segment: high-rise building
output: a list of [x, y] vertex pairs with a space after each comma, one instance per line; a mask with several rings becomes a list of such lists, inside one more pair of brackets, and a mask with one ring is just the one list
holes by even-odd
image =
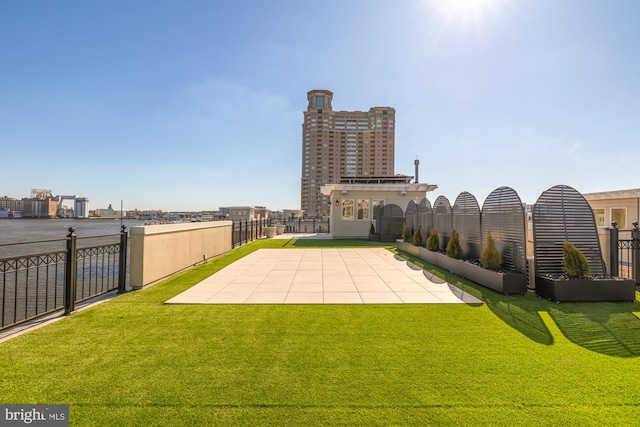
[[359, 111], [334, 111], [332, 107], [333, 92], [326, 90], [312, 90], [307, 93], [308, 106], [304, 114], [304, 122], [302, 126], [302, 167], [301, 190], [301, 207], [306, 217], [323, 218], [328, 216], [330, 208], [328, 196], [322, 194], [320, 189], [323, 184], [338, 183], [343, 178], [386, 176], [394, 175], [395, 127], [395, 110], [390, 107], [372, 107], [367, 112]]

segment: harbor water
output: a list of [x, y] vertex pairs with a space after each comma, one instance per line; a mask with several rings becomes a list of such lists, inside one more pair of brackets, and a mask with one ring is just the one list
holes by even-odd
[[[86, 246], [97, 243], [99, 239], [84, 239], [87, 237], [94, 236], [117, 235], [121, 231], [121, 219], [0, 219], [0, 259], [31, 253], [36, 253], [63, 249], [66, 245], [65, 240], [69, 232], [69, 227], [75, 227], [80, 246]], [[128, 229], [132, 226], [144, 225], [142, 220], [130, 220], [124, 219], [122, 223]], [[15, 243], [35, 242], [55, 239], [60, 239], [56, 242], [31, 243], [15, 245]], [[117, 241], [117, 237], [110, 237], [109, 241]]]

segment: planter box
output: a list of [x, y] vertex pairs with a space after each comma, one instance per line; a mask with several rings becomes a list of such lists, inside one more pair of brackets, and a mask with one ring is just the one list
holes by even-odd
[[276, 233], [277, 235], [281, 235], [284, 234], [285, 230], [285, 225], [276, 225]]
[[420, 247], [419, 249], [419, 253], [418, 257], [427, 262], [433, 265], [437, 266], [439, 265], [438, 261], [438, 257], [439, 253], [431, 251], [425, 248]]
[[419, 258], [420, 252], [420, 247], [414, 245], [409, 243], [405, 243], [407, 246], [406, 252], [407, 252], [411, 255]]
[[462, 261], [449, 257], [445, 254], [441, 253], [437, 253], [438, 261], [438, 265], [443, 268], [455, 274], [460, 274], [457, 272], [461, 269], [458, 265], [462, 263]]
[[455, 260], [459, 263], [455, 268], [458, 270], [456, 273], [485, 287], [504, 294], [527, 294], [527, 277], [524, 273], [508, 272], [499, 272], [483, 268], [482, 266], [477, 265], [462, 261]]
[[272, 238], [275, 236], [276, 232], [276, 227], [274, 226], [266, 226], [268, 227], [264, 227], [264, 231], [266, 238]]
[[397, 240], [396, 243], [396, 247], [400, 250], [408, 253], [413, 256], [423, 259], [420, 255], [420, 249], [424, 249], [407, 242], [406, 242], [402, 240]]
[[398, 240], [396, 243], [396, 245], [397, 249], [402, 251], [404, 252], [408, 252], [408, 243]]
[[498, 272], [486, 269], [480, 266], [449, 257], [445, 254], [438, 252], [433, 252], [421, 247], [417, 247], [408, 242], [397, 242], [398, 249], [411, 254], [431, 264], [447, 270], [453, 273], [468, 279], [485, 287], [504, 294], [527, 294], [527, 278], [526, 274], [520, 273], [510, 273]]
[[377, 233], [369, 233], [369, 240], [372, 241], [380, 241], [380, 235]]
[[607, 301], [612, 302], [631, 302], [635, 301], [636, 286], [634, 281], [630, 279], [621, 279], [617, 278], [603, 279], [566, 279], [558, 280], [536, 277], [536, 293], [541, 297], [557, 302], [591, 302], [598, 301], [603, 302]]

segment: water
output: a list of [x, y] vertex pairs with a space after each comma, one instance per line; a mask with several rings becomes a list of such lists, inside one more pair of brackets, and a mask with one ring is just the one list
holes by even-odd
[[[77, 249], [92, 248], [88, 250], [77, 250], [76, 258], [76, 292], [77, 300], [88, 298], [116, 288], [118, 284], [119, 252], [114, 250], [115, 246], [120, 244], [121, 234], [121, 223], [119, 219], [82, 220], [64, 219], [0, 219], [0, 327], [5, 327], [62, 307], [65, 283], [67, 237], [70, 227], [75, 227]], [[122, 223], [128, 227], [142, 225], [143, 221], [127, 220]], [[129, 262], [126, 262], [126, 282], [128, 282]]]
[[[0, 259], [31, 253], [45, 252], [51, 250], [63, 250], [66, 246], [66, 237], [69, 233], [68, 229], [75, 226], [79, 247], [106, 242], [118, 241], [118, 236], [102, 239], [82, 239], [89, 236], [112, 235], [119, 234], [121, 230], [121, 223], [120, 219], [0, 219]], [[124, 219], [122, 224], [126, 225], [128, 230], [131, 226], [142, 225], [144, 221]], [[59, 238], [59, 242], [37, 243], [21, 245], [5, 245], [12, 243], [34, 242]]]

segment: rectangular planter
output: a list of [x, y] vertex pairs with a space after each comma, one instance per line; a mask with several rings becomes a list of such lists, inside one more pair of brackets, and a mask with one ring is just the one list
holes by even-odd
[[636, 286], [634, 281], [630, 279], [620, 279], [616, 278], [608, 279], [584, 279], [556, 280], [536, 277], [536, 293], [540, 296], [556, 302], [593, 302], [597, 301], [602, 302], [631, 302], [635, 301]]
[[460, 274], [457, 272], [461, 269], [457, 266], [462, 263], [462, 261], [449, 257], [445, 254], [441, 253], [437, 253], [437, 258], [438, 266], [447, 270], [455, 274]]
[[493, 271], [467, 262], [449, 257], [442, 253], [430, 251], [422, 247], [417, 247], [409, 243], [399, 241], [397, 244], [398, 249], [411, 254], [431, 264], [447, 270], [453, 273], [468, 279], [485, 287], [504, 294], [527, 294], [527, 276], [522, 273], [506, 273]]
[[438, 266], [438, 257], [439, 253], [431, 251], [425, 248], [420, 247], [418, 253], [418, 257], [423, 260], [433, 265]]
[[504, 294], [527, 294], [527, 277], [524, 273], [506, 272], [499, 272], [486, 269], [480, 266], [462, 261], [456, 260], [459, 264], [456, 267], [456, 273], [485, 287]]

